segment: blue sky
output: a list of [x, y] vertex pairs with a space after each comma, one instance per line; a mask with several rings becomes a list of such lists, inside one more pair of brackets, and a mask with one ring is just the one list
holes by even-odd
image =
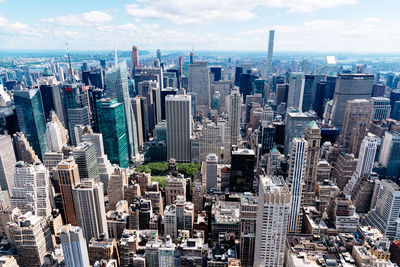
[[113, 49], [115, 36], [118, 49], [128, 50], [132, 45], [138, 45], [140, 49], [189, 50], [193, 47], [196, 50], [266, 50], [268, 29], [275, 29], [275, 51], [380, 52], [385, 53], [400, 52], [400, 20], [398, 13], [400, 1], [396, 0], [243, 0], [110, 0], [99, 1], [89, 0], [70, 0], [66, 1], [44, 0], [0, 0], [0, 49], [45, 49], [64, 50], [67, 39], [71, 49], [82, 50], [96, 50]]

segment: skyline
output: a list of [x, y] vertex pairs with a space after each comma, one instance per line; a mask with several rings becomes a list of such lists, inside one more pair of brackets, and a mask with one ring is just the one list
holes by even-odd
[[73, 1], [66, 3], [59, 3], [43, 0], [39, 6], [36, 0], [0, 0], [0, 49], [64, 50], [68, 41], [71, 50], [111, 50], [114, 46], [113, 36], [115, 28], [117, 50], [129, 50], [133, 44], [144, 50], [189, 50], [193, 47], [197, 51], [267, 51], [268, 29], [276, 30], [275, 43], [275, 51], [332, 52], [340, 52], [381, 53], [400, 52], [400, 30], [396, 26], [399, 20], [395, 11], [400, 4], [395, 1], [383, 1], [394, 6], [390, 10], [382, 7], [383, 5], [370, 0], [333, 0], [327, 1], [311, 0], [289, 1], [276, 0], [272, 1], [252, 1], [244, 6], [241, 1], [234, 0], [216, 4], [212, 1], [192, 1], [185, 3], [180, 0], [150, 0], [128, 1], [122, 0], [97, 2], [92, 0], [83, 2]]

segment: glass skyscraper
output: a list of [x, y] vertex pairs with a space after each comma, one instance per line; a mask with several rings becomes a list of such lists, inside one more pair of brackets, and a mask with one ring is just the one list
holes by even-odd
[[34, 150], [38, 157], [42, 160], [45, 152], [47, 152], [46, 127], [45, 117], [41, 100], [40, 93], [38, 89], [33, 89], [29, 90], [18, 90], [14, 92], [14, 101], [20, 129], [24, 134]]
[[106, 97], [116, 98], [119, 103], [123, 104], [125, 111], [125, 116], [127, 132], [129, 155], [132, 160], [138, 153], [138, 147], [136, 123], [135, 117], [133, 111], [129, 94], [129, 90], [127, 72], [127, 66], [125, 60], [116, 66], [114, 66], [106, 72], [105, 80], [106, 90]]
[[123, 104], [117, 102], [117, 99], [106, 98], [97, 101], [97, 107], [98, 121], [99, 131], [103, 134], [103, 139], [104, 149], [111, 163], [115, 164], [119, 164], [120, 167], [127, 168], [129, 165], [128, 142], [127, 141], [126, 128], [124, 108]]

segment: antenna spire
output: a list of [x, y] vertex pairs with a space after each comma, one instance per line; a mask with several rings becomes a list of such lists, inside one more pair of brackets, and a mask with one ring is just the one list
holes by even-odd
[[115, 30], [115, 26], [113, 26], [113, 32], [114, 46], [114, 50], [115, 64], [117, 67], [118, 63], [118, 58], [116, 46], [116, 41]]
[[70, 52], [69, 48], [68, 41], [66, 42], [67, 50], [68, 59], [69, 67], [69, 72], [68, 70], [70, 77], [71, 78], [73, 77], [72, 68], [70, 56]]

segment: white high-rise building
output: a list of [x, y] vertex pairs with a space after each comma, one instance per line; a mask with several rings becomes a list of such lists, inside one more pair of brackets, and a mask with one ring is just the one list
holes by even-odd
[[218, 156], [214, 154], [210, 154], [207, 156], [206, 163], [206, 187], [207, 191], [209, 191], [213, 188], [217, 188], [218, 168]]
[[267, 69], [266, 78], [268, 79], [271, 74], [272, 74], [272, 62], [273, 54], [274, 38], [275, 32], [274, 30], [270, 30], [269, 33], [268, 51], [267, 65]]
[[60, 239], [63, 251], [64, 259], [66, 267], [85, 267], [90, 265], [89, 261], [89, 257], [88, 253], [86, 240], [83, 235], [82, 228], [77, 226], [73, 226], [69, 225], [65, 225], [61, 228]]
[[392, 240], [400, 238], [400, 227], [398, 222], [400, 213], [400, 187], [396, 183], [391, 180], [387, 179], [383, 179], [380, 183], [379, 188], [377, 194], [377, 198], [375, 208], [369, 211], [362, 221], [362, 225], [368, 225], [376, 227], [386, 236], [392, 241]]
[[283, 178], [274, 176], [260, 176], [257, 218], [254, 263], [254, 267], [268, 266], [269, 267], [278, 267], [283, 266], [284, 261], [285, 245], [290, 209], [291, 196], [289, 191]]
[[176, 159], [177, 162], [191, 162], [191, 144], [190, 139], [192, 135], [192, 127], [191, 104], [191, 96], [187, 95], [168, 95], [166, 98], [166, 110], [167, 132], [167, 158], [168, 160], [172, 158]]
[[293, 72], [290, 74], [289, 83], [289, 88], [287, 100], [287, 107], [290, 108], [296, 108], [300, 110], [301, 112], [302, 108], [301, 106], [303, 101], [304, 86], [305, 80], [304, 73], [298, 72]]
[[135, 117], [133, 111], [129, 94], [128, 80], [127, 73], [127, 66], [125, 60], [117, 65], [112, 67], [107, 71], [105, 76], [105, 80], [107, 91], [107, 97], [117, 98], [118, 102], [123, 104], [125, 108], [126, 128], [127, 126], [128, 145], [130, 158], [133, 159], [138, 154], [138, 150], [137, 127]]
[[[229, 112], [229, 117], [230, 137], [231, 135], [230, 142], [230, 146], [234, 145], [238, 145], [238, 144], [240, 137], [240, 126], [241, 110], [242, 98], [240, 94], [239, 89], [238, 87], [233, 87], [231, 93], [229, 97], [229, 104], [228, 108]], [[224, 148], [229, 150], [232, 148], [228, 147], [230, 148]]]
[[377, 148], [378, 141], [376, 136], [370, 133], [369, 132], [363, 140], [360, 147], [359, 158], [358, 158], [356, 170], [350, 180], [347, 184], [343, 191], [347, 194], [351, 194], [352, 191], [358, 179], [364, 175], [367, 175], [371, 173], [374, 165]]
[[11, 137], [7, 135], [0, 135], [0, 182], [1, 190], [9, 194], [14, 185], [13, 180], [14, 171], [16, 162], [16, 160], [14, 152], [14, 148], [12, 142]]
[[110, 177], [113, 172], [113, 168], [112, 165], [108, 159], [107, 155], [104, 153], [103, 138], [101, 133], [88, 133], [84, 135], [83, 134], [82, 141], [84, 142], [88, 142], [93, 143], [96, 151], [97, 163], [100, 180], [103, 184], [105, 189], [107, 188]]
[[47, 141], [49, 150], [51, 151], [58, 152], [62, 150], [63, 143], [62, 142], [61, 136], [61, 132], [58, 126], [59, 125], [54, 122], [48, 122], [47, 124], [46, 131]]
[[189, 65], [188, 82], [188, 92], [193, 92], [197, 94], [196, 103], [196, 109], [203, 111], [204, 116], [208, 113], [210, 106], [210, 84], [209, 71], [207, 62], [195, 62]]
[[83, 230], [86, 240], [90, 240], [93, 238], [99, 238], [101, 234], [104, 234], [104, 238], [108, 238], [108, 234], [105, 210], [104, 199], [103, 184], [100, 182], [97, 183], [91, 180], [87, 180], [73, 188], [73, 198], [78, 224]]
[[17, 207], [24, 213], [30, 211], [39, 216], [43, 217], [47, 217], [51, 215], [50, 190], [51, 186], [49, 180], [49, 173], [43, 164], [39, 162], [34, 164], [34, 165], [22, 162], [18, 162], [15, 166], [14, 181], [14, 186], [12, 189], [12, 194], [11, 203], [12, 207]]
[[287, 184], [292, 198], [291, 203], [288, 232], [297, 233], [301, 232], [302, 225], [302, 221], [303, 193], [305, 184], [304, 180], [307, 155], [307, 141], [303, 138], [293, 138], [292, 145], [290, 153], [289, 168], [288, 180]]

